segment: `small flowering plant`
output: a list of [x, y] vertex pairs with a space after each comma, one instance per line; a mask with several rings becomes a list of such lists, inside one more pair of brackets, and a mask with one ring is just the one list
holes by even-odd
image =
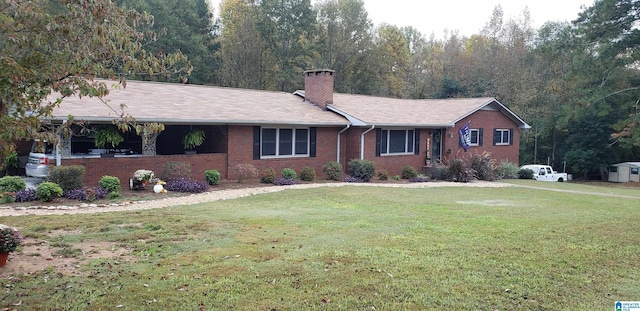
[[149, 170], [145, 170], [141, 169], [142, 170], [137, 170], [132, 177], [134, 180], [142, 183], [147, 182], [151, 181], [150, 180], [155, 178], [153, 171]]
[[15, 251], [23, 242], [23, 238], [19, 230], [15, 228], [0, 224], [0, 253], [7, 253]]

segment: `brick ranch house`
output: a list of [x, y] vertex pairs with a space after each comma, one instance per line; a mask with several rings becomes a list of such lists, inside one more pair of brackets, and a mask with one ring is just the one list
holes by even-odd
[[[261, 171], [270, 167], [278, 173], [288, 166], [299, 172], [305, 166], [313, 167], [321, 176], [322, 165], [331, 161], [338, 161], [344, 166], [352, 159], [364, 159], [374, 161], [377, 169], [385, 169], [392, 175], [400, 174], [402, 166], [409, 165], [419, 169], [425, 166], [446, 164], [448, 159], [487, 151], [498, 161], [518, 162], [520, 130], [530, 126], [494, 98], [474, 98], [427, 100], [399, 99], [347, 94], [333, 94], [333, 70], [314, 70], [305, 72], [305, 89], [291, 93], [152, 82], [128, 81], [126, 89], [114, 87], [105, 99], [109, 106], [94, 98], [67, 97], [54, 111], [50, 122], [61, 125], [71, 115], [94, 126], [109, 124], [119, 115], [118, 106], [134, 117], [138, 123], [157, 122], [164, 124], [166, 128], [149, 142], [132, 132], [123, 133], [125, 140], [115, 148], [128, 151], [109, 158], [96, 155], [93, 136], [73, 136], [61, 142], [60, 165], [83, 165], [86, 170], [84, 183], [88, 185], [96, 184], [102, 175], [111, 175], [126, 181], [137, 169], [150, 169], [160, 175], [166, 163], [172, 161], [189, 162], [192, 166], [192, 179], [203, 180], [205, 170], [217, 169], [225, 179], [238, 179], [233, 168], [239, 164], [252, 164]], [[205, 140], [195, 154], [186, 154], [181, 142], [183, 136], [189, 129], [201, 129], [205, 131]], [[470, 121], [472, 147], [465, 154], [459, 142], [458, 128]]]

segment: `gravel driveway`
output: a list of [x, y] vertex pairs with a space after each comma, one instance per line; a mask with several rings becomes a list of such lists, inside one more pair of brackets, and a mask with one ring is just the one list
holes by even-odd
[[0, 206], [0, 217], [12, 216], [41, 215], [83, 214], [109, 212], [154, 209], [172, 206], [187, 205], [233, 199], [255, 195], [282, 191], [292, 189], [303, 189], [325, 187], [360, 186], [369, 187], [408, 188], [462, 187], [508, 187], [513, 186], [508, 184], [482, 181], [477, 181], [469, 183], [437, 182], [396, 184], [392, 183], [387, 184], [383, 183], [325, 183], [282, 186], [248, 188], [227, 190], [211, 191], [203, 193], [177, 197], [172, 197], [149, 201], [140, 201], [106, 204], [91, 204], [85, 203], [75, 206], [22, 206], [18, 207], [4, 206]]

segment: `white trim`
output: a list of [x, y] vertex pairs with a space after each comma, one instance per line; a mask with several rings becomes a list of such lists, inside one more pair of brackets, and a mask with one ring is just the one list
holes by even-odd
[[[415, 153], [416, 132], [416, 128], [381, 128], [381, 131], [386, 131], [387, 133], [385, 150], [388, 152], [383, 152], [382, 146], [381, 144], [380, 156], [386, 156], [409, 155], [414, 155]], [[390, 131], [405, 131], [405, 152], [389, 152], [390, 140]], [[413, 131], [413, 136], [411, 139], [408, 137], [409, 131]], [[411, 151], [408, 150], [411, 148]]]
[[[495, 145], [498, 146], [504, 146], [511, 145], [511, 138], [512, 134], [510, 129], [500, 128], [498, 128], [494, 130], [494, 134], [495, 136], [495, 132], [499, 131], [501, 132], [500, 139], [501, 142], [496, 142]], [[507, 132], [508, 134], [506, 143], [504, 142], [503, 137], [504, 132]]]
[[476, 143], [473, 143], [471, 140], [470, 146], [480, 146], [480, 129], [475, 128], [471, 128], [473, 129], [470, 129], [470, 135], [472, 139], [474, 131], [476, 134]]
[[[292, 158], [299, 158], [310, 157], [310, 135], [311, 131], [310, 128], [298, 127], [260, 127], [260, 159]], [[275, 147], [275, 155], [263, 155], [263, 137], [264, 139], [263, 130], [276, 130]], [[291, 154], [281, 155], [280, 152], [280, 130], [292, 130], [291, 137]], [[307, 130], [306, 145], [306, 154], [296, 154], [296, 134], [300, 130]]]

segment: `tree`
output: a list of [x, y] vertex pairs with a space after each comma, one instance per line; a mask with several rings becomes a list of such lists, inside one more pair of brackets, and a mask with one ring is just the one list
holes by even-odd
[[269, 52], [273, 53], [275, 69], [271, 74], [276, 83], [276, 89], [282, 91], [293, 91], [302, 84], [302, 72], [307, 69], [310, 63], [311, 52], [309, 48], [310, 39], [316, 22], [314, 13], [309, 0], [262, 0], [260, 4], [259, 29]]
[[373, 25], [369, 19], [362, 0], [327, 0], [317, 4], [315, 8], [318, 22], [313, 46], [314, 58], [314, 67], [332, 69], [336, 71], [335, 82], [336, 91], [342, 93], [370, 93], [374, 87], [369, 83], [374, 81], [375, 72], [370, 68], [374, 66], [365, 66], [371, 61], [372, 51], [372, 37]]
[[221, 20], [221, 34], [219, 38], [221, 47], [219, 52], [222, 64], [220, 73], [222, 86], [226, 86], [256, 89], [275, 89], [275, 81], [269, 77], [269, 73], [273, 72], [275, 60], [271, 57], [272, 53], [269, 52], [258, 28], [258, 21], [259, 14], [257, 5], [243, 0], [225, 0], [220, 4]]
[[[6, 146], [19, 139], [43, 138], [52, 140], [56, 138], [40, 119], [51, 115], [52, 109], [64, 103], [64, 98], [73, 95], [95, 97], [104, 97], [110, 90], [106, 83], [95, 79], [102, 78], [114, 80], [126, 87], [126, 77], [135, 74], [147, 76], [171, 76], [175, 79], [182, 79], [192, 71], [182, 53], [166, 54], [152, 54], [144, 50], [144, 44], [157, 38], [155, 33], [144, 27], [152, 24], [152, 17], [147, 14], [124, 10], [109, 0], [79, 1], [68, 0], [35, 0], [31, 1], [3, 1], [0, 5], [0, 145]], [[54, 98], [49, 97], [54, 91], [59, 95]]]
[[384, 24], [378, 28], [375, 43], [375, 48], [376, 62], [380, 78], [382, 79], [380, 87], [376, 95], [403, 98], [407, 98], [408, 94], [408, 85], [405, 79], [408, 67], [410, 63], [410, 55], [409, 44], [401, 29], [395, 26]]
[[157, 39], [144, 47], [147, 51], [154, 54], [180, 52], [187, 56], [193, 67], [193, 71], [189, 77], [189, 83], [198, 84], [211, 84], [218, 79], [216, 75], [220, 63], [214, 56], [218, 46], [215, 42], [213, 16], [205, 0], [186, 0], [182, 1], [166, 0], [116, 0], [114, 1], [124, 7], [153, 15], [153, 30], [160, 35]]

